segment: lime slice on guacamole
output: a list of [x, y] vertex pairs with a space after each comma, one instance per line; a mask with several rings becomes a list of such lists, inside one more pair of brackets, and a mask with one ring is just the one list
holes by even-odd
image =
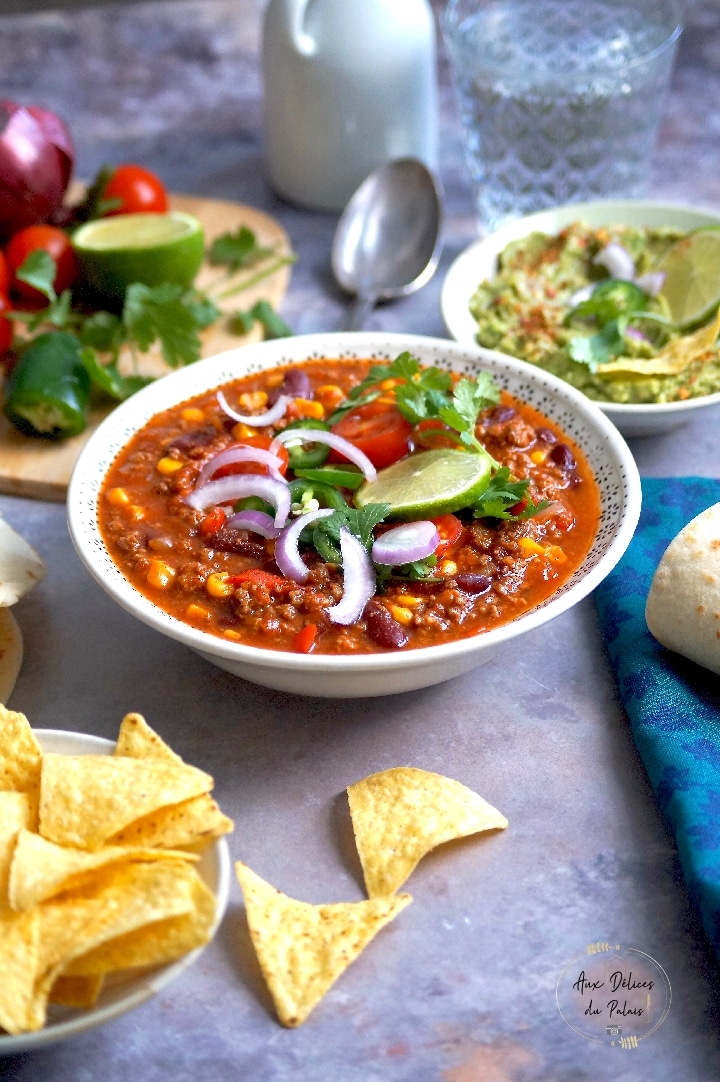
[[714, 315], [720, 303], [720, 227], [710, 227], [695, 230], [677, 242], [652, 269], [666, 274], [661, 293], [669, 307], [671, 319], [676, 323], [681, 331], [691, 330], [702, 325]]
[[371, 503], [387, 503], [390, 508], [388, 517], [417, 520], [454, 512], [475, 502], [488, 486], [492, 468], [492, 460], [484, 454], [450, 449], [432, 449], [403, 459], [379, 472], [375, 481], [363, 484], [355, 495], [356, 507], [363, 507]]
[[204, 252], [204, 236], [199, 220], [188, 214], [175, 211], [166, 214], [144, 213], [119, 215], [87, 222], [75, 232], [72, 241], [86, 283], [104, 298], [121, 302], [128, 286], [137, 282], [153, 287], [167, 282], [187, 287], [191, 285], [202, 263]]

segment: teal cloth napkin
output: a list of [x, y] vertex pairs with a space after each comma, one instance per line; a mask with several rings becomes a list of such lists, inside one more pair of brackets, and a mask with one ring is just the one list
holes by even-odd
[[716, 954], [720, 952], [720, 677], [665, 649], [652, 637], [645, 624], [644, 609], [653, 574], [669, 542], [693, 517], [720, 500], [720, 481], [699, 477], [643, 479], [643, 507], [637, 531], [623, 559], [594, 593], [608, 655], [637, 746], [662, 811], [674, 832], [688, 890]]

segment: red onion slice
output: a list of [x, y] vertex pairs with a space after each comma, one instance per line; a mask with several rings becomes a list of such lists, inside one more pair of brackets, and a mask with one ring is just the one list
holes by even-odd
[[332, 624], [351, 625], [359, 619], [368, 601], [373, 597], [376, 587], [375, 575], [370, 558], [363, 544], [345, 527], [340, 528], [340, 545], [343, 569], [343, 598], [336, 604], [325, 611]]
[[298, 547], [299, 538], [303, 528], [316, 520], [328, 516], [334, 513], [332, 508], [321, 508], [314, 511], [308, 512], [300, 516], [290, 525], [286, 526], [278, 538], [275, 547], [275, 560], [282, 573], [288, 578], [300, 583], [305, 582], [310, 574], [310, 570], [301, 558]]
[[230, 502], [250, 496], [258, 496], [270, 503], [276, 508], [274, 523], [275, 527], [283, 527], [289, 514], [291, 499], [289, 486], [286, 482], [261, 474], [243, 474], [228, 476], [212, 481], [196, 489], [186, 497], [185, 503], [197, 510], [203, 510], [209, 507]]
[[372, 560], [377, 563], [392, 566], [397, 566], [424, 559], [432, 554], [440, 541], [439, 533], [434, 523], [429, 520], [417, 520], [388, 530], [375, 540], [371, 552]]
[[230, 407], [222, 391], [217, 391], [217, 401], [224, 413], [237, 422], [253, 427], [262, 427], [273, 424], [282, 419], [291, 400], [291, 396], [281, 395], [270, 409], [261, 414], [249, 415], [241, 414]]
[[324, 443], [341, 454], [360, 468], [368, 481], [374, 481], [377, 476], [375, 467], [366, 455], [346, 439], [334, 433], [318, 429], [309, 429], [296, 428], [284, 430], [276, 434], [269, 448], [271, 454], [281, 444], [308, 442]]
[[658, 272], [649, 272], [636, 278], [635, 282], [648, 296], [655, 297], [661, 292], [664, 284], [666, 275], [662, 270]]
[[630, 281], [634, 281], [635, 269], [634, 260], [627, 250], [618, 242], [612, 241], [593, 258], [592, 263], [605, 267], [612, 278]]
[[236, 513], [226, 521], [225, 526], [234, 529], [244, 529], [256, 533], [265, 538], [272, 539], [277, 538], [281, 532], [280, 528], [275, 526], [272, 517], [264, 511], [248, 509]]
[[204, 464], [198, 475], [196, 483], [196, 488], [206, 484], [218, 470], [226, 466], [244, 462], [251, 462], [268, 467], [270, 474], [278, 480], [283, 479], [279, 469], [283, 461], [277, 456], [264, 449], [244, 446], [233, 446], [219, 452]]

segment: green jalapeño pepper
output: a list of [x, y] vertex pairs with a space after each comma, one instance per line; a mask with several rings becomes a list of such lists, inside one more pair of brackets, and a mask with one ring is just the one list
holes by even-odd
[[[285, 444], [288, 455], [290, 468], [294, 470], [317, 467], [323, 464], [328, 457], [330, 449], [328, 445], [317, 442], [307, 442], [303, 443], [299, 441], [295, 446], [291, 443]], [[311, 419], [302, 419], [287, 424], [285, 431], [295, 429], [312, 429], [324, 431], [329, 431], [329, 426], [323, 421]]]
[[594, 289], [590, 297], [575, 307], [572, 312], [573, 318], [595, 317], [600, 327], [622, 316], [643, 311], [647, 306], [647, 297], [643, 290], [633, 282], [612, 278], [601, 281]]
[[78, 434], [85, 429], [90, 393], [90, 378], [80, 360], [80, 343], [74, 335], [55, 331], [39, 335], [24, 352], [5, 383], [3, 410], [10, 422], [27, 434], [53, 439], [64, 439]]

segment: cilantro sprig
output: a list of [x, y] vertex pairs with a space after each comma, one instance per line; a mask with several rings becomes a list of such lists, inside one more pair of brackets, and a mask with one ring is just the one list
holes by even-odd
[[485, 517], [511, 521], [519, 521], [532, 517], [550, 505], [548, 500], [543, 500], [536, 503], [526, 497], [530, 479], [525, 479], [512, 481], [509, 467], [501, 467], [491, 478], [487, 487], [472, 508], [474, 518]]

